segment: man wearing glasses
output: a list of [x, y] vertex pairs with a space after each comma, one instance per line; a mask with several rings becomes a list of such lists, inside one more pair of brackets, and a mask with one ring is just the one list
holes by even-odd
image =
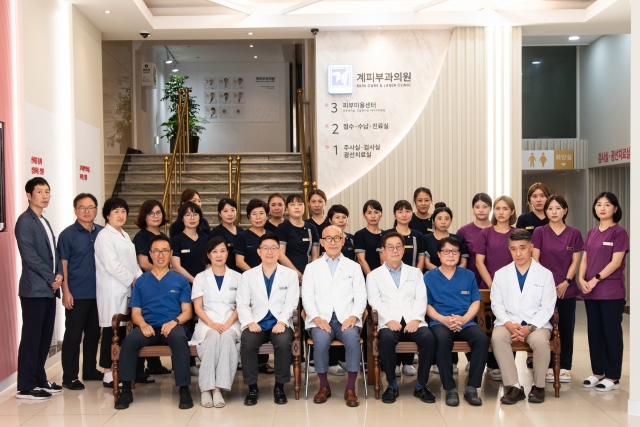
[[460, 259], [460, 241], [450, 236], [438, 240], [437, 252], [441, 265], [425, 274], [424, 281], [426, 285], [428, 302], [427, 313], [430, 319], [430, 328], [437, 341], [436, 361], [443, 387], [446, 391], [446, 406], [459, 406], [459, 397], [454, 378], [451, 354], [455, 340], [467, 341], [472, 349], [471, 353], [469, 375], [464, 394], [465, 400], [475, 407], [483, 404], [476, 390], [481, 386], [483, 371], [487, 360], [489, 341], [487, 336], [474, 320], [482, 299], [480, 295], [474, 273], [469, 270], [457, 266]]
[[399, 232], [392, 231], [383, 235], [381, 239], [382, 254], [386, 262], [374, 270], [367, 276], [366, 283], [369, 305], [378, 312], [379, 325], [379, 341], [378, 346], [383, 370], [387, 378], [388, 386], [382, 397], [382, 403], [394, 403], [399, 395], [395, 372], [396, 362], [396, 346], [399, 341], [412, 341], [417, 344], [419, 356], [417, 380], [413, 395], [425, 403], [435, 403], [435, 396], [427, 387], [428, 376], [436, 354], [436, 340], [425, 320], [427, 304], [426, 292], [421, 271], [402, 262], [405, 242], [403, 237]]
[[302, 300], [306, 315], [306, 329], [310, 329], [314, 344], [315, 369], [320, 381], [320, 389], [313, 399], [314, 403], [325, 403], [331, 395], [327, 374], [329, 366], [329, 352], [332, 340], [336, 339], [342, 342], [345, 348], [348, 379], [344, 397], [348, 407], [356, 407], [360, 404], [354, 389], [360, 365], [361, 353], [359, 333], [362, 326], [362, 317], [366, 304], [367, 297], [364, 278], [359, 264], [347, 258], [341, 253], [345, 239], [343, 231], [335, 225], [325, 227], [320, 242], [325, 251], [324, 255], [307, 266], [302, 284]]
[[97, 199], [90, 193], [80, 193], [74, 200], [74, 212], [77, 218], [76, 222], [61, 232], [57, 243], [63, 270], [62, 295], [62, 303], [65, 308], [65, 330], [61, 354], [63, 373], [62, 386], [71, 390], [81, 390], [85, 388], [79, 377], [80, 342], [83, 344], [83, 363], [82, 376], [84, 381], [102, 381], [103, 374], [96, 369], [96, 358], [100, 336], [99, 320], [96, 299], [96, 269], [94, 253], [94, 245], [96, 237], [103, 227], [94, 223], [97, 213]]
[[136, 368], [139, 349], [149, 345], [169, 345], [172, 353], [172, 364], [175, 380], [175, 385], [179, 387], [179, 409], [188, 409], [194, 407], [189, 388], [191, 382], [190, 367], [190, 355], [188, 343], [188, 331], [185, 323], [192, 319], [192, 308], [191, 291], [188, 279], [169, 269], [169, 263], [172, 253], [170, 240], [164, 235], [158, 235], [151, 240], [150, 251], [153, 268], [138, 278], [133, 288], [129, 305], [132, 321], [136, 326], [122, 342], [120, 357], [120, 377], [122, 384], [122, 391], [114, 407], [119, 410], [126, 409], [133, 401], [131, 383], [136, 377]]
[[272, 233], [265, 233], [259, 239], [257, 251], [263, 263], [242, 273], [242, 281], [237, 292], [236, 301], [239, 320], [241, 324], [241, 355], [243, 379], [250, 389], [244, 400], [244, 405], [251, 406], [257, 404], [259, 396], [257, 383], [259, 369], [258, 354], [260, 346], [270, 341], [274, 347], [275, 381], [273, 395], [275, 404], [287, 404], [287, 398], [284, 392], [284, 384], [290, 382], [291, 349], [293, 334], [293, 311], [297, 308], [300, 293], [297, 272], [277, 263], [280, 249], [278, 237]]

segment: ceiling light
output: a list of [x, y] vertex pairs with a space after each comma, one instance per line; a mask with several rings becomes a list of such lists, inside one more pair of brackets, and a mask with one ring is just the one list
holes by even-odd
[[538, 65], [542, 62], [540, 61], [533, 61], [532, 64], [534, 65]]
[[170, 64], [174, 62], [173, 61], [172, 58], [167, 55], [167, 58], [165, 62], [166, 64]]
[[248, 35], [253, 35], [253, 32], [248, 32]]
[[109, 14], [112, 13], [108, 10], [105, 10], [104, 12], [105, 14]]
[[179, 71], [180, 70], [176, 67], [178, 66], [174, 66], [174, 69], [173, 67], [172, 72], [174, 72], [174, 73]]
[[255, 47], [253, 45], [249, 45], [250, 49], [251, 48]]
[[379, 29], [380, 29], [384, 28], [381, 26], [376, 27]]
[[254, 55], [254, 59], [257, 59], [259, 57], [255, 56]]
[[578, 36], [570, 36], [569, 39], [571, 41], [575, 41], [580, 39], [580, 37]]

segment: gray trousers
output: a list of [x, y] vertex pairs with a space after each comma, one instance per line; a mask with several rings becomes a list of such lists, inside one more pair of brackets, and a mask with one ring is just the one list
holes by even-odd
[[359, 332], [361, 328], [352, 327], [342, 331], [342, 325], [338, 320], [334, 312], [329, 323], [331, 327], [331, 334], [323, 329], [316, 327], [310, 329], [311, 334], [314, 344], [314, 365], [317, 373], [327, 373], [329, 365], [329, 352], [332, 340], [335, 339], [342, 342], [344, 346], [346, 355], [347, 372], [358, 372], [360, 368], [361, 353]]
[[206, 333], [204, 341], [198, 345], [196, 347], [201, 363], [199, 370], [199, 386], [201, 391], [213, 390], [215, 387], [225, 390], [230, 390], [236, 373], [238, 361], [238, 352], [236, 345], [239, 337], [237, 331], [232, 329], [228, 329], [221, 334], [214, 330], [210, 329]]
[[242, 331], [241, 338], [241, 347], [242, 369], [244, 383], [248, 385], [257, 384], [258, 380], [258, 352], [261, 345], [270, 341], [274, 349], [274, 359], [275, 381], [279, 383], [288, 383], [291, 377], [290, 368], [292, 357], [291, 347], [292, 345], [293, 332], [291, 328], [285, 326], [285, 331], [278, 334], [273, 333], [272, 329], [255, 333], [252, 332], [247, 328]]
[[[506, 386], [511, 386], [519, 382], [518, 375], [511, 344], [511, 335], [505, 326], [495, 326], [492, 333], [492, 349], [501, 371], [503, 384]], [[533, 349], [533, 382], [536, 387], [544, 388], [546, 372], [548, 368], [550, 360], [550, 346], [549, 342], [551, 334], [550, 330], [545, 328], [541, 328], [528, 335], [525, 341]]]

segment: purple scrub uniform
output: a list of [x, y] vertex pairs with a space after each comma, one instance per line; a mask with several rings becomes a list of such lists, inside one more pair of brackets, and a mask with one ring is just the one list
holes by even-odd
[[461, 227], [456, 233], [464, 238], [467, 244], [469, 255], [466, 268], [473, 272], [476, 278], [476, 282], [479, 284], [483, 281], [479, 274], [476, 267], [476, 258], [475, 243], [482, 229], [477, 226], [474, 222], [472, 222]]
[[613, 254], [617, 252], [625, 252], [625, 255], [619, 268], [614, 271], [611, 275], [600, 281], [594, 289], [588, 294], [579, 293], [584, 300], [611, 300], [622, 299], [626, 297], [626, 291], [624, 271], [626, 264], [626, 254], [629, 250], [629, 237], [627, 231], [622, 227], [616, 224], [601, 232], [597, 226], [588, 231], [584, 249], [587, 254], [587, 268], [585, 280], [589, 281], [604, 269], [606, 265], [611, 262]]
[[[493, 280], [496, 271], [512, 262], [513, 260], [509, 248], [509, 244], [508, 237], [518, 229], [512, 227], [504, 234], [496, 231], [492, 226], [482, 230], [478, 236], [474, 246], [475, 254], [485, 255], [485, 266]], [[488, 285], [482, 280], [478, 287], [482, 289], [487, 289]]]
[[[584, 243], [580, 231], [575, 228], [568, 226], [558, 236], [549, 225], [545, 225], [534, 230], [532, 237], [532, 242], [535, 248], [540, 249], [540, 264], [548, 269], [552, 272], [556, 286], [564, 281], [567, 277], [567, 272], [572, 262], [573, 254], [582, 252]], [[572, 282], [567, 288], [564, 297], [565, 299], [574, 298], [579, 294], [579, 288], [574, 276]]]

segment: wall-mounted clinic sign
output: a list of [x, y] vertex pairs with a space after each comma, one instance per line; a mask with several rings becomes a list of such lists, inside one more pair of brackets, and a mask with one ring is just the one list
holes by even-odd
[[424, 108], [434, 87], [443, 64], [451, 40], [452, 30], [416, 30], [412, 31], [349, 31], [321, 32], [316, 36], [317, 152], [318, 174], [318, 186], [331, 198], [364, 175], [394, 149], [411, 128]]
[[142, 66], [142, 71], [141, 86], [148, 86], [156, 89], [157, 76], [156, 78], [156, 67], [154, 63], [143, 63]]
[[524, 150], [522, 153], [522, 170], [569, 170], [574, 169], [574, 150]]

